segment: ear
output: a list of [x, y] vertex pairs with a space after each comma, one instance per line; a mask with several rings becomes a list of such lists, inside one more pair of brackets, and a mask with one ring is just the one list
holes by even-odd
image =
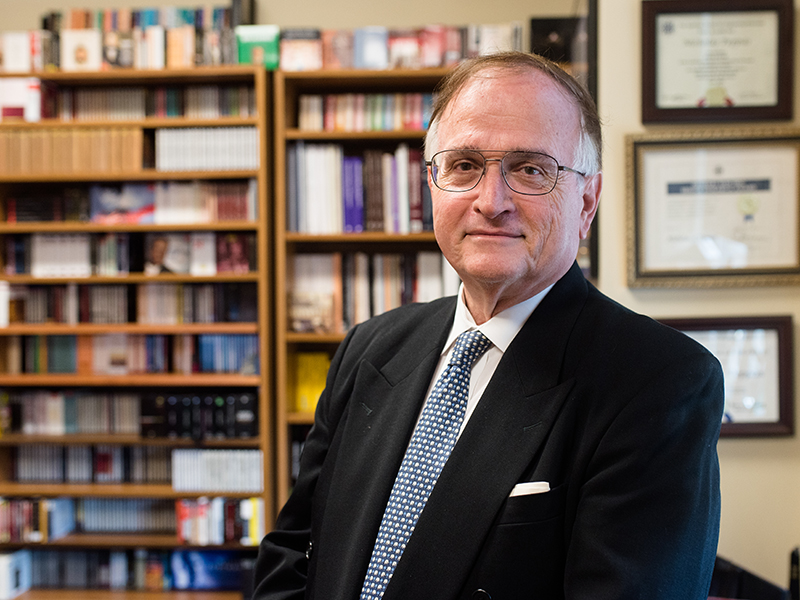
[[582, 198], [583, 202], [580, 218], [580, 238], [585, 240], [588, 236], [591, 224], [596, 214], [602, 189], [602, 172], [598, 172], [597, 174], [586, 177]]

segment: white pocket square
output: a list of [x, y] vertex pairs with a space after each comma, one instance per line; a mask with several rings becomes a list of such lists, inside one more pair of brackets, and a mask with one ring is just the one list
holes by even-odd
[[533, 482], [518, 483], [512, 490], [509, 497], [545, 493], [550, 491], [550, 487], [549, 482], [543, 481], [537, 481]]

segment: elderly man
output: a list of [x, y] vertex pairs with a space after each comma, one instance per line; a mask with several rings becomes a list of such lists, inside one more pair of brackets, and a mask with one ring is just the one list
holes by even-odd
[[302, 459], [299, 479], [272, 532], [263, 540], [256, 569], [256, 599], [378, 600], [583, 599], [701, 600], [707, 596], [718, 536], [720, 499], [716, 447], [723, 401], [721, 368], [711, 355], [689, 339], [608, 299], [587, 282], [573, 260], [596, 212], [601, 189], [599, 120], [592, 100], [570, 76], [539, 56], [509, 53], [479, 58], [455, 69], [441, 86], [426, 143], [436, 239], [463, 282], [459, 296], [398, 309], [355, 327], [337, 350]]

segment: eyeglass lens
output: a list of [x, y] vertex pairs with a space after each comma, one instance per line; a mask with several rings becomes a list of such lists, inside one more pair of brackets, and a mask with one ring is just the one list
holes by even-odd
[[[554, 158], [544, 154], [532, 152], [515, 152], [506, 152], [501, 161], [502, 171], [507, 184], [513, 190], [519, 193], [531, 195], [539, 195], [549, 193], [555, 186], [558, 174], [558, 163]], [[484, 173], [487, 160], [480, 152], [469, 150], [444, 150], [433, 156], [433, 179], [437, 186], [446, 191], [468, 191], [478, 184]]]

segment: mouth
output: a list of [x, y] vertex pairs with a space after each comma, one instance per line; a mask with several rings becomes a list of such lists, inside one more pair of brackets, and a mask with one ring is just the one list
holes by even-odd
[[491, 230], [478, 230], [467, 232], [466, 236], [469, 237], [477, 238], [512, 239], [525, 237], [521, 234], [514, 232]]

